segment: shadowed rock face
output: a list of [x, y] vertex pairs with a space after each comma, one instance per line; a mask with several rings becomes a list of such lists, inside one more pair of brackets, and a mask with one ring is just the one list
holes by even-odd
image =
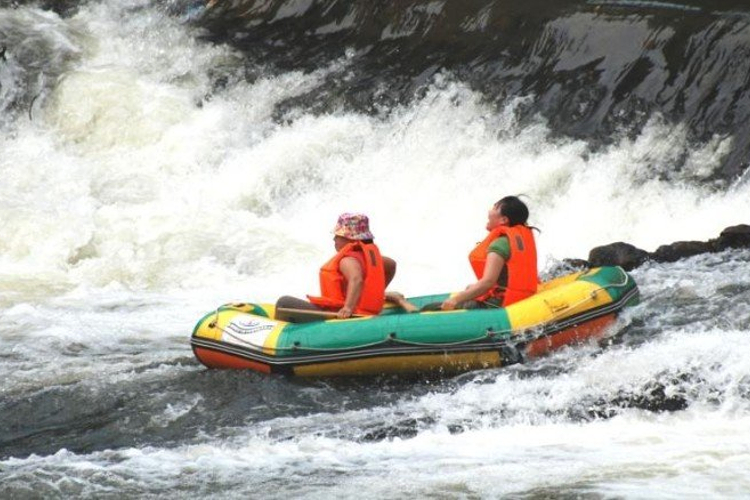
[[721, 251], [731, 248], [750, 248], [750, 225], [743, 224], [725, 228], [718, 237], [705, 242], [695, 241], [682, 241], [660, 246], [654, 253], [647, 252], [627, 243], [619, 242], [597, 247], [591, 250], [587, 261], [570, 261], [580, 267], [590, 266], [594, 267], [606, 265], [618, 265], [627, 270], [631, 270], [650, 260], [658, 262], [672, 262], [685, 258], [704, 253]]
[[750, 247], [750, 225], [742, 224], [743, 225], [732, 226], [724, 229], [717, 240], [715, 241], [714, 245], [717, 250], [723, 250], [729, 248], [745, 248]]
[[594, 248], [590, 251], [588, 260], [591, 266], [595, 267], [606, 265], [619, 265], [627, 270], [633, 269], [644, 263], [649, 257], [649, 253], [630, 244], [622, 242], [617, 242], [611, 244]]
[[673, 262], [683, 258], [713, 251], [714, 249], [711, 243], [698, 241], [681, 241], [666, 245], [660, 246], [652, 255], [653, 260], [660, 262]]
[[[218, 39], [235, 44], [247, 54], [249, 78], [254, 64], [281, 71], [291, 69], [313, 70], [343, 56], [348, 48], [350, 62], [338, 73], [334, 70], [322, 86], [279, 105], [277, 116], [283, 117], [287, 109], [301, 108], [320, 113], [342, 107], [372, 113], [420, 96], [435, 75], [446, 70], [484, 94], [488, 101], [501, 105], [514, 96], [531, 97], [516, 111], [522, 122], [543, 115], [552, 128], [561, 134], [586, 139], [595, 147], [638, 133], [653, 116], [685, 126], [690, 144], [731, 137], [731, 144], [720, 165], [699, 174], [686, 172], [687, 151], [668, 165], [654, 165], [652, 176], [702, 184], [711, 183], [720, 190], [746, 174], [750, 152], [750, 135], [745, 132], [750, 115], [750, 5], [746, 1], [672, 0], [657, 2], [615, 2], [591, 0], [512, 0], [447, 2], [339, 0], [212, 0], [200, 22]], [[619, 265], [630, 270], [648, 261], [670, 262], [706, 252], [750, 246], [749, 226], [743, 225], [725, 229], [718, 238], [706, 242], [685, 241], [662, 245], [652, 254], [622, 241], [592, 249], [587, 261], [574, 261], [586, 265]]]
[[[654, 161], [653, 176], [711, 185], [721, 190], [745, 174], [750, 161], [750, 135], [745, 132], [750, 115], [750, 4], [744, 0], [664, 0], [657, 2], [594, 0], [467, 0], [463, 1], [381, 0], [172, 0], [154, 3], [159, 8], [206, 28], [209, 39], [230, 43], [246, 53], [246, 78], [252, 79], [269, 72], [297, 69], [309, 71], [346, 58], [347, 63], [331, 71], [320, 86], [279, 104], [275, 115], [281, 120], [293, 109], [324, 113], [338, 108], [376, 114], [420, 96], [436, 74], [447, 72], [486, 95], [487, 101], [501, 106], [514, 96], [528, 97], [515, 111], [522, 124], [542, 115], [556, 133], [587, 140], [595, 148], [639, 133], [654, 116], [685, 127], [689, 145], [721, 144], [722, 161], [703, 169], [690, 168], [688, 151], [677, 152], [667, 165]], [[0, 27], [0, 50], [6, 53], [0, 64], [34, 66], [10, 30], [16, 24], [12, 20]], [[66, 0], [17, 0], [0, 3], [0, 17], [20, 5], [35, 5], [64, 17], [73, 16], [82, 3]], [[43, 89], [33, 88], [31, 92], [9, 98], [2, 108], [26, 110]], [[51, 82], [56, 78], [54, 69], [41, 75]]]
[[[689, 139], [698, 143], [717, 138], [734, 137], [721, 165], [691, 181], [712, 182], [719, 188], [728, 185], [746, 170], [750, 156], [750, 134], [744, 133], [750, 114], [750, 3], [737, 1], [600, 2], [585, 0], [517, 0], [428, 2], [412, 0], [369, 1], [363, 0], [214, 0], [199, 21], [218, 39], [230, 41], [247, 53], [249, 74], [258, 62], [281, 70], [293, 68], [311, 70], [343, 56], [347, 48], [354, 49], [352, 64], [332, 75], [323, 86], [285, 104], [289, 108], [302, 106], [321, 113], [342, 106], [370, 112], [417, 97], [436, 73], [447, 70], [483, 93], [489, 101], [500, 104], [512, 96], [533, 96], [519, 112], [523, 120], [543, 115], [556, 131], [601, 145], [624, 135], [636, 134], [655, 113], [687, 127]], [[685, 162], [685, 158], [676, 158], [671, 166], [658, 165], [661, 177], [679, 177]]]

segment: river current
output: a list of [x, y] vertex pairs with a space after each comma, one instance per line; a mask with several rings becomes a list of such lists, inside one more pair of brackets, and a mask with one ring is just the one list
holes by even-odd
[[88, 2], [0, 2], [0, 498], [587, 498], [749, 498], [750, 478], [750, 250], [728, 250], [669, 263], [647, 263], [633, 271], [643, 301], [624, 312], [604, 342], [567, 348], [530, 363], [442, 378], [293, 379], [238, 371], [207, 370], [193, 358], [188, 339], [196, 320], [222, 303], [237, 301], [273, 302], [279, 295], [315, 292], [318, 268], [332, 253], [331, 229], [340, 211], [366, 211], [380, 248], [400, 264], [392, 288], [411, 296], [461, 289], [473, 278], [465, 254], [483, 236], [486, 209], [506, 194], [524, 194], [538, 235], [540, 267], [546, 276], [597, 246], [623, 240], [651, 252], [666, 242], [713, 239], [727, 226], [750, 222], [749, 143], [750, 10], [741, 2], [597, 1], [460, 2], [210, 1], [93, 0]]

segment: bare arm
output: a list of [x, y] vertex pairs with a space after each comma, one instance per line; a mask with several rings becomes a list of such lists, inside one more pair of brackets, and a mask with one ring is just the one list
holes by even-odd
[[382, 256], [383, 266], [384, 267], [385, 285], [387, 287], [393, 279], [395, 275], [397, 267], [395, 260], [389, 257]]
[[[413, 304], [407, 301], [402, 293], [393, 291], [386, 291], [385, 296], [386, 301], [388, 301], [398, 305], [407, 312], [416, 312], [420, 309]], [[386, 256], [382, 256], [384, 269], [385, 283], [386, 288], [388, 286], [395, 276], [397, 265], [395, 260]]]
[[446, 310], [450, 310], [455, 309], [456, 305], [462, 302], [473, 299], [482, 295], [490, 290], [497, 282], [503, 267], [505, 264], [505, 259], [497, 253], [491, 252], [487, 254], [487, 260], [482, 277], [475, 283], [469, 286], [463, 291], [445, 300], [441, 305], [441, 309]]

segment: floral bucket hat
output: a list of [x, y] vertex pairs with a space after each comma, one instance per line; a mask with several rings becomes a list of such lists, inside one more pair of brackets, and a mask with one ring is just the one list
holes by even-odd
[[338, 218], [337, 224], [334, 229], [334, 234], [352, 240], [366, 240], [374, 238], [369, 228], [369, 220], [366, 215], [357, 213], [343, 213]]

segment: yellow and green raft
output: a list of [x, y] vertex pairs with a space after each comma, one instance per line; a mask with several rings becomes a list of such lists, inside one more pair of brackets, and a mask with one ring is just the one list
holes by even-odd
[[[191, 338], [191, 345], [198, 360], [209, 368], [253, 369], [260, 372], [312, 376], [359, 375], [439, 371], [447, 374], [483, 368], [504, 366], [542, 355], [556, 348], [582, 341], [601, 338], [623, 308], [638, 302], [638, 289], [632, 278], [621, 267], [600, 267], [563, 276], [540, 284], [538, 294], [504, 308], [407, 313], [398, 307], [388, 307], [378, 316], [296, 323], [275, 319], [274, 305], [258, 304], [226, 304], [206, 315], [197, 323]], [[449, 294], [409, 298], [417, 306], [445, 299]]]

